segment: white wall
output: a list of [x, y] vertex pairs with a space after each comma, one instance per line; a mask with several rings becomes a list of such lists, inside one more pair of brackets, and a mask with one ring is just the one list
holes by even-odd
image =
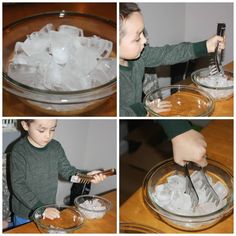
[[[58, 120], [58, 126], [55, 135], [55, 139], [59, 141], [62, 145], [71, 164], [78, 168], [83, 169], [109, 168], [116, 167], [116, 120]], [[91, 194], [95, 193], [95, 194], [110, 190], [116, 188], [116, 176], [107, 178], [104, 182], [92, 186]], [[71, 184], [67, 182], [59, 180], [57, 199], [57, 203], [63, 203], [63, 199], [68, 196], [70, 192]]]
[[226, 23], [226, 44], [225, 53], [224, 64], [226, 64], [233, 60], [233, 3], [186, 3], [186, 10], [185, 33], [185, 41], [199, 41], [203, 39], [206, 39], [217, 33], [216, 32], [217, 28], [217, 23]]
[[140, 3], [138, 4], [142, 11], [144, 17], [145, 25], [148, 33], [149, 41], [150, 45], [155, 46], [162, 46], [166, 44], [173, 44], [178, 43], [183, 41], [184, 32], [185, 28], [185, 14], [183, 14], [185, 9], [185, 3]]
[[217, 23], [226, 22], [226, 41], [225, 58], [223, 64], [226, 64], [233, 60], [233, 3], [138, 3], [144, 15], [145, 25], [149, 35], [150, 40], [150, 45], [155, 46], [162, 46], [166, 44], [170, 44], [179, 43], [185, 41], [189, 41], [194, 42], [204, 40], [209, 38], [216, 33]]

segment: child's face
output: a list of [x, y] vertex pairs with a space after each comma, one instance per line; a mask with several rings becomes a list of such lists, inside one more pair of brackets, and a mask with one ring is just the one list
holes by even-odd
[[54, 134], [57, 123], [57, 121], [52, 119], [50, 120], [35, 120], [32, 122], [28, 124], [26, 122], [22, 121], [21, 125], [22, 124], [23, 129], [28, 132], [28, 139], [30, 143], [34, 146], [38, 148], [42, 148], [46, 146], [52, 139]]
[[140, 55], [144, 47], [147, 40], [146, 39], [143, 34], [144, 28], [144, 23], [143, 16], [138, 12], [134, 12], [126, 19], [122, 22], [122, 31], [124, 32], [124, 36], [121, 37], [120, 42], [119, 52], [120, 54], [120, 59], [127, 60], [137, 59]]

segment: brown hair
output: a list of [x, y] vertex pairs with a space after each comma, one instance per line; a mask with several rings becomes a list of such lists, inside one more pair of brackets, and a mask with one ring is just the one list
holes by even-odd
[[33, 119], [29, 120], [20, 120], [20, 122], [23, 121], [27, 123], [28, 125], [34, 121]]
[[122, 38], [123, 37], [125, 33], [123, 29], [122, 30], [122, 25], [123, 21], [127, 19], [132, 13], [137, 12], [141, 12], [140, 8], [139, 7], [136, 3], [120, 3], [119, 6], [120, 10], [119, 15], [120, 24], [119, 28], [120, 32], [120, 38]]

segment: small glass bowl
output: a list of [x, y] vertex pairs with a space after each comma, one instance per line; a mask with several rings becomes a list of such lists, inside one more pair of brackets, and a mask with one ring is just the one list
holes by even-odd
[[[48, 205], [40, 207], [35, 210], [33, 214], [33, 219], [37, 226], [41, 233], [72, 233], [76, 230], [80, 229], [83, 225], [84, 219], [83, 215], [74, 208], [67, 206], [52, 204], [54, 205]], [[55, 208], [60, 211], [60, 218], [54, 220], [44, 219], [43, 218], [43, 212], [44, 212], [46, 208]]]
[[[93, 195], [82, 195], [75, 198], [74, 203], [78, 210], [84, 215], [86, 219], [99, 219], [103, 218], [106, 213], [112, 208], [112, 205], [110, 201], [102, 197]], [[94, 207], [91, 207], [91, 204], [89, 208], [80, 205], [86, 201], [91, 202], [92, 205], [94, 201], [96, 201], [100, 204], [103, 209], [101, 210]]]
[[[169, 116], [209, 116], [213, 112], [214, 108], [214, 102], [212, 97], [206, 92], [198, 88], [186, 85], [172, 85], [170, 86], [163, 87], [153, 91], [146, 95], [144, 99], [144, 105], [148, 113], [152, 116], [160, 116], [164, 117]], [[160, 101], [170, 101], [171, 105], [170, 111], [162, 112], [158, 112]]]
[[[146, 204], [151, 210], [154, 214], [158, 214], [164, 222], [174, 227], [182, 230], [193, 231], [203, 230], [212, 226], [219, 222], [222, 218], [230, 214], [233, 208], [233, 177], [228, 169], [220, 163], [212, 160], [208, 159], [208, 165], [204, 168], [208, 175], [212, 177], [213, 182], [219, 181], [226, 186], [228, 190], [228, 194], [225, 199], [226, 199], [226, 205], [218, 210], [209, 214], [198, 216], [193, 216], [176, 214], [167, 210], [162, 207], [158, 205], [153, 196], [155, 189], [156, 185], [163, 184], [161, 183], [167, 182], [167, 177], [172, 175], [178, 171], [178, 174], [184, 175], [184, 168], [176, 164], [173, 159], [169, 159], [155, 166], [149, 171], [144, 180], [142, 188], [144, 200]], [[189, 169], [191, 174], [195, 170], [196, 166], [190, 165]]]
[[116, 58], [116, 24], [110, 20], [87, 14], [66, 11], [62, 11], [54, 12], [48, 12], [24, 18], [4, 27], [3, 32], [3, 89], [14, 95], [24, 103], [30, 106], [34, 109], [43, 113], [53, 115], [72, 115], [85, 113], [101, 105], [116, 92], [116, 78], [102, 85], [92, 88], [83, 90], [71, 91], [53, 91], [34, 88], [18, 82], [8, 76], [8, 65], [13, 55], [15, 43], [19, 41], [24, 41], [25, 37], [33, 32], [36, 32], [49, 23], [51, 23], [56, 27], [63, 25], [71, 25], [81, 28], [84, 32], [84, 36], [89, 37], [95, 35], [113, 42], [113, 50], [110, 57]]
[[[205, 85], [201, 83], [201, 80], [209, 76], [209, 68], [204, 68], [196, 71], [191, 74], [192, 81], [194, 82], [197, 87], [207, 92], [213, 97], [215, 101], [226, 100], [232, 97], [233, 95], [233, 86], [223, 87], [214, 87]], [[228, 80], [233, 80], [233, 73], [225, 71], [226, 72], [224, 72], [227, 77]]]
[[121, 222], [120, 225], [120, 233], [129, 233], [133, 234], [140, 233], [151, 234], [162, 233], [162, 232], [151, 227], [146, 225], [136, 223], [128, 222]]

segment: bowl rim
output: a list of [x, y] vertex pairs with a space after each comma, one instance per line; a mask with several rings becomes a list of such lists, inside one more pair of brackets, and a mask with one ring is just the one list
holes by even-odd
[[[215, 107], [215, 101], [211, 95], [206, 91], [205, 91], [202, 89], [188, 85], [183, 85], [177, 84], [175, 85], [170, 85], [158, 88], [158, 89], [153, 90], [146, 94], [146, 95], [143, 100], [144, 102], [144, 106], [147, 111], [156, 116], [163, 117], [169, 117], [167, 116], [162, 115], [158, 113], [157, 113], [151, 109], [150, 108], [147, 103], [148, 98], [154, 93], [155, 93], [162, 90], [174, 89], [178, 89], [178, 91], [181, 91], [181, 89], [184, 89], [192, 91], [198, 92], [205, 97], [206, 97], [209, 103], [209, 111], [206, 111], [203, 113], [192, 117], [198, 117], [211, 115]], [[177, 116], [176, 114], [175, 116]]]
[[[177, 214], [169, 211], [156, 204], [154, 204], [148, 192], [147, 184], [150, 179], [150, 178], [154, 173], [153, 171], [161, 167], [161, 166], [170, 164], [175, 163], [172, 157], [169, 159], [165, 160], [156, 165], [152, 168], [149, 171], [146, 175], [143, 181], [142, 186], [142, 194], [145, 204], [149, 207], [156, 213], [157, 213], [174, 221], [185, 222], [197, 223], [211, 220], [216, 219], [220, 217], [222, 217], [222, 211], [226, 210], [225, 215], [233, 209], [233, 193], [231, 197], [232, 201], [230, 205], [231, 206], [226, 205], [222, 208], [217, 210], [217, 211], [207, 214], [198, 216], [186, 215]], [[224, 168], [224, 172], [225, 172], [231, 177], [232, 181], [232, 187], [233, 185], [233, 175], [232, 175], [230, 170], [221, 163], [212, 159], [207, 158], [209, 164], [215, 164], [216, 166], [220, 166]]]
[[9, 28], [28, 20], [29, 20], [32, 18], [40, 17], [44, 17], [46, 15], [57, 15], [61, 18], [65, 17], [65, 15], [69, 15], [73, 16], [74, 15], [88, 17], [103, 21], [105, 23], [107, 23], [113, 26], [114, 27], [116, 27], [116, 22], [110, 19], [101, 16], [93, 15], [95, 14], [84, 13], [77, 11], [59, 10], [55, 10], [57, 11], [48, 11], [40, 13], [38, 13], [24, 17], [21, 18], [3, 27], [3, 32]]
[[[18, 96], [29, 99], [33, 101], [32, 94], [42, 95], [61, 96], [65, 95], [68, 96], [89, 95], [94, 92], [98, 93], [110, 88], [115, 85], [117, 80], [117, 76], [105, 83], [96, 87], [81, 90], [65, 91], [58, 91], [43, 89], [38, 89], [16, 81], [7, 75], [3, 67], [3, 79], [7, 84], [7, 85], [3, 83], [3, 87], [5, 90]], [[9, 24], [3, 28], [3, 33], [9, 29], [17, 25], [29, 20], [40, 17], [51, 16], [58, 16], [59, 18], [63, 18], [67, 16], [73, 16], [88, 17], [97, 20], [101, 21], [106, 24], [108, 24], [112, 27], [116, 29], [116, 23], [109, 19], [99, 16], [91, 14], [78, 12], [79, 11], [71, 11], [61, 10], [59, 11], [49, 11], [24, 17], [16, 21]], [[40, 100], [36, 99], [34, 100], [38, 102], [43, 102], [47, 103], [47, 99], [42, 98]], [[27, 96], [23, 93], [31, 93]], [[56, 104], [59, 103], [61, 104], [61, 100], [60, 102], [55, 102]], [[4, 34], [3, 36], [3, 44], [4, 42]], [[108, 58], [116, 60], [116, 58]], [[9, 84], [12, 88], [8, 88]], [[15, 91], [14, 89], [19, 90], [21, 91]], [[14, 94], [13, 90], [16, 92]]]
[[[198, 86], [202, 86], [200, 87], [206, 88], [212, 90], [228, 90], [233, 89], [234, 86], [233, 85], [225, 87], [215, 87], [209, 86], [202, 84], [198, 81], [196, 79], [196, 74], [202, 71], [206, 71], [208, 70], [209, 72], [209, 68], [202, 68], [200, 69], [199, 69], [191, 73], [191, 80]], [[227, 74], [232, 74], [232, 78], [233, 77], [233, 73], [229, 71], [225, 70], [224, 72]]]
[[[127, 229], [131, 227], [133, 227], [135, 229], [139, 229], [146, 230], [148, 234], [149, 233], [163, 233], [163, 232], [148, 225], [142, 224], [141, 223], [133, 222], [128, 221], [128, 222], [121, 221], [119, 225], [120, 225], [120, 232], [122, 228], [126, 229], [127, 227]], [[122, 233], [121, 231], [120, 233]]]
[[[88, 195], [81, 195], [75, 198], [74, 200], [74, 204], [78, 210], [79, 208], [81, 209], [88, 212], [92, 212], [99, 213], [106, 212], [112, 209], [112, 205], [111, 201], [103, 197], [95, 195], [91, 195], [87, 194]], [[105, 208], [107, 209], [101, 210], [94, 210], [94, 209], [92, 210], [85, 208], [81, 206], [77, 203], [77, 200], [83, 198], [83, 197], [90, 198], [98, 199], [103, 201], [107, 203], [105, 204], [107, 204], [109, 205]]]
[[[69, 232], [73, 230], [77, 230], [77, 229], [81, 228], [85, 220], [85, 217], [75, 208], [71, 206], [55, 204], [49, 204], [36, 208], [38, 209], [35, 209], [32, 215], [32, 217], [35, 223], [40, 227], [47, 230], [58, 231], [64, 231]], [[52, 207], [69, 209], [75, 212], [80, 215], [80, 216], [81, 221], [80, 224], [72, 228], [62, 229], [64, 228], [60, 229], [50, 228], [49, 227], [42, 224], [40, 222], [35, 216], [36, 213], [41, 209], [46, 208], [48, 207]]]

